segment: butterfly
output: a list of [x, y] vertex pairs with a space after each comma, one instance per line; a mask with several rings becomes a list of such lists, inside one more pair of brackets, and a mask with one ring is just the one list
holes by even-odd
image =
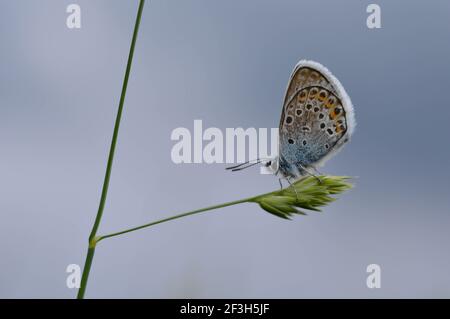
[[285, 179], [289, 182], [297, 180], [306, 175], [311, 175], [315, 176], [313, 172], [339, 151], [350, 139], [356, 125], [352, 103], [341, 83], [327, 68], [317, 62], [306, 60], [300, 60], [292, 72], [286, 91], [279, 126], [278, 154], [274, 159], [258, 160], [254, 163], [247, 162], [230, 168], [235, 171], [260, 163], [271, 173], [279, 177]]

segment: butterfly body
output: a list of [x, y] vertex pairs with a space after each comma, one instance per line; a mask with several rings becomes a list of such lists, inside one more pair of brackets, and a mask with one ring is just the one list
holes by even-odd
[[338, 151], [349, 139], [354, 130], [355, 124], [353, 108], [350, 99], [339, 81], [322, 65], [314, 61], [301, 60], [293, 70], [286, 92], [279, 127], [279, 138], [278, 157], [265, 162], [265, 166], [276, 175], [288, 179], [297, 179], [309, 173], [311, 169], [315, 170]]

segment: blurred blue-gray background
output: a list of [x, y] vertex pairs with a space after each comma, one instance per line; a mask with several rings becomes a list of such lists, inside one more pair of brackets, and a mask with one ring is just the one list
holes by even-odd
[[[131, 76], [107, 204], [99, 233], [116, 231], [184, 211], [277, 189], [277, 178], [259, 174], [257, 168], [236, 174], [226, 172], [223, 164], [197, 164], [175, 165], [171, 160], [171, 131], [178, 127], [193, 128], [193, 119], [202, 119], [204, 127], [277, 127], [284, 91], [292, 68], [301, 57], [322, 62], [340, 79], [354, 103], [358, 125], [352, 142], [322, 169], [325, 173], [357, 176], [356, 187], [320, 213], [285, 221], [268, 214], [255, 205], [242, 205], [157, 226], [153, 228], [101, 242], [96, 253], [86, 297], [190, 298], [413, 297], [450, 297], [450, 216], [449, 179], [450, 63], [450, 1], [376, 1], [382, 8], [382, 29], [370, 30], [366, 25], [368, 1], [262, 1], [157, 1], [146, 2]], [[0, 9], [0, 298], [73, 298], [77, 292], [66, 287], [66, 265], [84, 263], [88, 237], [97, 207], [138, 1], [108, 0], [1, 0]], [[82, 6], [82, 29], [73, 31], [66, 27], [66, 6], [72, 2]], [[381, 265], [381, 289], [366, 288], [366, 266], [373, 263]]]

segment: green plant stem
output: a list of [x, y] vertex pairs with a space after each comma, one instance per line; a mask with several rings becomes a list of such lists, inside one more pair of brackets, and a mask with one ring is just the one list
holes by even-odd
[[114, 128], [104, 180], [99, 207], [92, 230], [89, 237], [89, 246], [85, 264], [83, 271], [81, 283], [77, 298], [83, 299], [87, 284], [92, 261], [94, 254], [97, 241], [96, 236], [102, 217], [107, 197], [111, 173], [114, 157], [120, 125], [126, 94], [130, 72], [134, 54], [135, 47], [145, 0], [140, 0], [139, 6], [134, 29], [132, 40], [129, 53], [128, 60], [123, 83], [121, 95]]
[[279, 191], [273, 191], [267, 193], [238, 200], [224, 203], [199, 209], [176, 215], [163, 219], [152, 222], [135, 227], [124, 230], [117, 232], [105, 235], [97, 236], [96, 243], [97, 243], [104, 239], [113, 237], [132, 232], [152, 226], [169, 221], [196, 214], [217, 209], [235, 205], [243, 203], [247, 203], [254, 202], [259, 198], [273, 194], [277, 193]]
[[149, 227], [158, 224], [173, 220], [192, 215], [221, 208], [235, 205], [247, 202], [251, 202], [255, 197], [248, 198], [229, 202], [200, 209], [180, 214], [170, 217], [152, 222], [139, 226], [131, 228], [121, 231], [105, 235], [98, 236], [96, 241], [97, 243], [104, 239], [113, 237], [128, 233]]
[[95, 252], [95, 247], [89, 247], [87, 253], [84, 267], [81, 281], [80, 286], [77, 297], [79, 299], [83, 299], [87, 285], [89, 271], [91, 267], [93, 259]]
[[[128, 233], [166, 222], [184, 217], [197, 214], [204, 212], [226, 207], [244, 203], [257, 203], [261, 205], [273, 205], [275, 202], [268, 202], [268, 197], [273, 196], [280, 196], [286, 201], [289, 195], [285, 192], [291, 192], [291, 200], [298, 200], [298, 193], [308, 196], [301, 207], [306, 209], [319, 211], [318, 207], [326, 204], [333, 199], [329, 198], [323, 198], [324, 189], [321, 189], [322, 193], [317, 194], [317, 189], [315, 195], [315, 205], [312, 205], [311, 201], [311, 187], [325, 187], [327, 184], [327, 195], [336, 194], [343, 191], [343, 187], [351, 188], [351, 185], [344, 182], [347, 177], [328, 177], [322, 176], [323, 181], [316, 186], [310, 183], [311, 180], [317, 183], [313, 177], [300, 180], [285, 190], [278, 190], [242, 199], [211, 206], [183, 213], [155, 221], [131, 228], [105, 235], [95, 237], [95, 244], [96, 244], [104, 239], [119, 236]], [[290, 205], [288, 200], [283, 205], [278, 207], [284, 209]], [[288, 209], [288, 214], [284, 213], [284, 218], [288, 218], [293, 211]], [[339, 187], [342, 190], [338, 191]], [[267, 201], [264, 203], [264, 198]], [[333, 180], [335, 184], [332, 184]], [[304, 213], [296, 211], [302, 214]], [[276, 215], [280, 217], [278, 213]]]

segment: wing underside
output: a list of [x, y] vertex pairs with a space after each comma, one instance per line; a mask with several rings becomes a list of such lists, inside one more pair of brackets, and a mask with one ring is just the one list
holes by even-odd
[[330, 81], [320, 70], [309, 66], [300, 66], [295, 69], [292, 75], [287, 89], [279, 127], [280, 137], [280, 158], [293, 170], [302, 173], [304, 167], [312, 166], [321, 161], [337, 147], [343, 144], [347, 137], [349, 124], [345, 105], [335, 86]]

